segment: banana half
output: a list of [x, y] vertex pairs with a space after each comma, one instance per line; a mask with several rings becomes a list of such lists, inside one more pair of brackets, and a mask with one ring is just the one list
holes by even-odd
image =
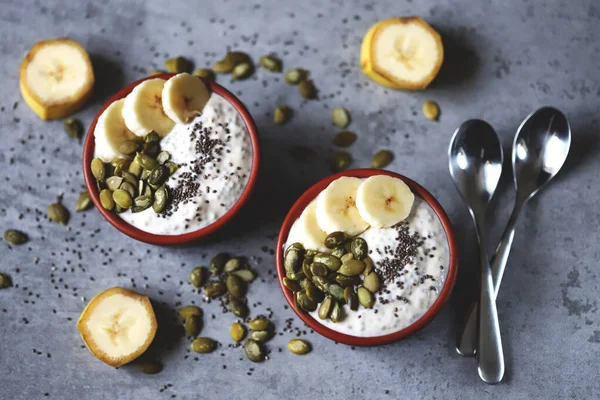
[[115, 287], [104, 291], [95, 296], [84, 309], [77, 323], [77, 327], [84, 342], [90, 351], [103, 362], [114, 367], [119, 367], [133, 361], [147, 350], [154, 338], [157, 328], [157, 321], [150, 301], [147, 297], [123, 288]]
[[362, 218], [356, 206], [357, 191], [362, 182], [362, 179], [351, 177], [341, 177], [332, 182], [317, 198], [316, 215], [318, 225], [322, 231], [328, 234], [333, 232], [340, 231], [352, 236], [360, 234], [369, 227], [368, 223]]
[[122, 111], [123, 118], [128, 129], [136, 135], [142, 137], [146, 136], [150, 131], [154, 130], [162, 137], [166, 136], [171, 131], [175, 124], [165, 113], [162, 102], [163, 90], [166, 81], [164, 79], [156, 78], [147, 80], [137, 85], [129, 95], [125, 99]]
[[188, 123], [202, 112], [210, 97], [210, 93], [207, 87], [198, 77], [185, 73], [181, 73], [172, 77], [166, 82], [162, 91], [162, 103], [165, 114], [173, 121], [184, 124]]
[[136, 135], [128, 129], [122, 116], [122, 112], [125, 100], [121, 99], [112, 103], [102, 114], [99, 118], [94, 132], [95, 140], [95, 149], [98, 157], [105, 162], [110, 162], [116, 158], [123, 158], [126, 156], [119, 152], [119, 147], [123, 141], [136, 139]]
[[414, 200], [414, 195], [408, 186], [401, 180], [397, 178], [384, 175], [376, 175], [366, 179], [358, 188], [356, 196], [356, 206], [361, 217], [371, 226], [377, 228], [384, 228], [391, 227], [406, 219], [410, 214]]
[[63, 38], [43, 41], [36, 43], [24, 59], [20, 67], [20, 88], [23, 98], [29, 106], [41, 119], [46, 120], [66, 117], [83, 107], [89, 98], [95, 81], [92, 65], [87, 53], [80, 44], [71, 39]]

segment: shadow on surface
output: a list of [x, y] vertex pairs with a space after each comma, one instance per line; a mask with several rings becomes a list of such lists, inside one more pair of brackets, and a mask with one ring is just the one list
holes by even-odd
[[431, 85], [432, 88], [444, 88], [462, 84], [473, 78], [476, 74], [480, 61], [474, 50], [469, 38], [470, 32], [468, 28], [449, 29], [436, 27], [442, 38], [444, 49], [444, 60], [439, 73]]
[[91, 100], [92, 103], [97, 103], [102, 104], [118, 91], [124, 87], [124, 75], [120, 66], [114, 62], [101, 55], [92, 53], [90, 56], [96, 80]]

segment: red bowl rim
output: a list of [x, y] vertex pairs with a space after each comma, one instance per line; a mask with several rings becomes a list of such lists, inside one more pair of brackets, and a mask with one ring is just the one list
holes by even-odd
[[[407, 177], [390, 171], [375, 169], [356, 169], [338, 173], [321, 180], [315, 184], [302, 194], [290, 209], [281, 227], [277, 243], [276, 256], [276, 266], [279, 283], [287, 302], [302, 321], [316, 332], [332, 340], [349, 345], [366, 346], [373, 346], [387, 344], [405, 338], [426, 326], [439, 312], [449, 297], [455, 282], [458, 268], [458, 251], [454, 233], [450, 220], [440, 204], [429, 192], [420, 185]], [[321, 324], [310, 315], [297, 309], [294, 303], [292, 292], [284, 286], [282, 280], [285, 275], [283, 263], [284, 247], [292, 225], [312, 200], [333, 181], [344, 176], [349, 177], [366, 178], [374, 175], [387, 175], [401, 179], [410, 187], [413, 192], [427, 202], [439, 218], [447, 237], [450, 256], [446, 280], [438, 298], [425, 314], [415, 322], [401, 330], [386, 335], [370, 337], [359, 337], [337, 332]]]
[[109, 223], [123, 233], [137, 240], [152, 244], [165, 245], [173, 245], [186, 243], [200, 239], [207, 236], [220, 228], [232, 219], [248, 200], [254, 188], [258, 175], [260, 160], [260, 149], [258, 133], [254, 120], [242, 102], [232, 93], [217, 83], [202, 79], [211, 92], [224, 98], [233, 105], [243, 119], [249, 134], [253, 151], [251, 172], [248, 181], [241, 195], [233, 206], [220, 218], [204, 228], [188, 233], [176, 235], [159, 235], [146, 232], [131, 225], [114, 213], [103, 208], [99, 199], [99, 195], [91, 169], [90, 164], [94, 156], [95, 143], [94, 136], [95, 127], [100, 116], [110, 104], [127, 96], [137, 85], [146, 80], [159, 78], [167, 80], [176, 74], [158, 74], [141, 79], [130, 84], [119, 91], [106, 102], [94, 119], [88, 130], [83, 147], [83, 169], [85, 185], [96, 208]]

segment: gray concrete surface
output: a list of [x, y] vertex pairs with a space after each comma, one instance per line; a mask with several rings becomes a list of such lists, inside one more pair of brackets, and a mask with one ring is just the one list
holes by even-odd
[[[57, 399], [276, 399], [280, 398], [469, 399], [599, 399], [600, 316], [598, 306], [599, 144], [600, 74], [600, 5], [593, 1], [330, 1], [224, 1], [220, 2], [134, 1], [3, 0], [0, 4], [0, 72], [4, 78], [0, 91], [0, 224], [3, 230], [15, 226], [30, 234], [31, 243], [15, 249], [1, 243], [0, 271], [10, 274], [15, 287], [0, 291], [0, 399]], [[314, 351], [305, 357], [290, 356], [284, 346], [293, 335], [287, 332], [270, 342], [271, 360], [257, 366], [242, 359], [242, 350], [228, 348], [228, 328], [234, 317], [220, 314], [214, 304], [205, 306], [205, 334], [223, 343], [221, 350], [197, 358], [188, 355], [189, 344], [172, 326], [175, 305], [201, 299], [186, 282], [190, 269], [222, 250], [249, 255], [262, 278], [249, 293], [255, 315], [271, 307], [279, 333], [288, 317], [300, 329], [301, 323], [285, 305], [274, 276], [275, 237], [284, 216], [296, 197], [329, 172], [330, 140], [335, 131], [330, 122], [330, 108], [341, 105], [350, 109], [359, 140], [351, 149], [355, 167], [368, 166], [371, 155], [380, 148], [391, 148], [397, 156], [390, 168], [416, 179], [437, 196], [455, 224], [461, 251], [460, 274], [452, 300], [432, 324], [408, 340], [383, 347], [351, 349], [308, 332]], [[98, 81], [92, 103], [77, 115], [87, 126], [111, 93], [162, 64], [167, 56], [183, 55], [193, 58], [198, 66], [210, 65], [230, 47], [247, 51], [254, 57], [276, 51], [286, 67], [307, 67], [320, 91], [320, 100], [307, 103], [277, 75], [258, 70], [254, 78], [237, 84], [218, 78], [247, 104], [260, 129], [264, 153], [262, 174], [253, 200], [236, 221], [212, 240], [182, 248], [163, 248], [135, 242], [109, 226], [95, 210], [72, 215], [68, 229], [49, 222], [42, 214], [61, 192], [71, 210], [82, 184], [81, 163], [82, 144], [64, 135], [61, 121], [41, 122], [22, 101], [18, 86], [19, 63], [35, 41], [60, 36], [74, 37], [91, 53]], [[460, 358], [453, 349], [457, 327], [475, 285], [475, 237], [468, 215], [447, 173], [446, 147], [453, 131], [465, 118], [484, 118], [498, 130], [507, 153], [516, 128], [526, 115], [541, 105], [553, 105], [565, 111], [573, 125], [574, 143], [565, 172], [524, 210], [498, 302], [507, 366], [505, 382], [492, 388], [478, 379], [475, 360]], [[152, 297], [162, 319], [160, 338], [151, 355], [163, 361], [165, 371], [155, 376], [142, 375], [135, 366], [115, 370], [98, 361], [83, 347], [74, 324], [87, 301], [100, 290], [116, 285], [132, 287]], [[430, 89], [417, 93], [393, 92], [370, 82], [358, 69], [360, 38], [375, 21], [395, 15], [421, 15], [443, 33], [447, 57], [441, 75]], [[514, 198], [508, 169], [490, 219], [489, 245], [497, 242]], [[281, 102], [297, 109], [293, 121], [282, 127], [273, 126], [270, 111]], [[290, 158], [289, 149], [300, 144], [315, 148], [319, 159], [307, 165]], [[439, 101], [443, 115], [438, 123], [426, 121], [419, 110], [426, 99]]]

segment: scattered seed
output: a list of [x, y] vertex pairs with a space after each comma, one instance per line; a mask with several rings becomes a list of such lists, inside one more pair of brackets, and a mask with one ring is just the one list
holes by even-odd
[[184, 325], [185, 331], [187, 335], [193, 337], [197, 336], [200, 332], [202, 327], [202, 322], [200, 318], [200, 317], [194, 315], [190, 315], [185, 321]]
[[300, 95], [306, 99], [315, 99], [317, 95], [317, 90], [312, 80], [303, 80], [303, 81], [299, 83], [298, 88]]
[[20, 245], [25, 243], [29, 241], [28, 235], [23, 232], [18, 230], [10, 229], [9, 229], [4, 232], [4, 240], [8, 243], [12, 245]]
[[335, 135], [332, 141], [333, 144], [340, 147], [348, 147], [353, 144], [356, 140], [357, 139], [357, 135], [353, 132], [349, 131], [342, 131]]
[[238, 322], [236, 322], [231, 325], [230, 329], [230, 333], [231, 337], [236, 343], [240, 342], [244, 338], [246, 334], [246, 330], [242, 324]]
[[183, 57], [179, 56], [180, 57], [172, 58], [166, 60], [164, 65], [167, 71], [171, 73], [181, 73], [186, 72], [188, 73], [192, 71], [193, 66], [191, 61]]
[[305, 80], [308, 75], [308, 71], [301, 69], [296, 68], [296, 69], [289, 70], [285, 75], [285, 81], [289, 84], [298, 85], [301, 81]]
[[47, 210], [47, 215], [51, 221], [65, 225], [68, 223], [70, 215], [68, 210], [60, 203], [57, 202], [50, 205]]
[[269, 70], [267, 71], [276, 72], [281, 72], [282, 70], [282, 61], [279, 59], [271, 55], [267, 55], [269, 56], [263, 56], [259, 58], [259, 65], [263, 68]]
[[293, 109], [286, 105], [282, 105], [277, 107], [276, 107], [274, 111], [274, 115], [273, 119], [274, 123], [280, 125], [290, 120], [293, 114]]
[[80, 120], [73, 118], [68, 118], [64, 120], [63, 126], [66, 133], [71, 137], [76, 139], [80, 139], [83, 134], [83, 126]]
[[204, 79], [210, 81], [215, 81], [215, 74], [213, 70], [206, 68], [202, 68], [194, 70], [193, 75]]
[[191, 350], [197, 353], [208, 353], [212, 352], [215, 348], [217, 343], [213, 340], [209, 338], [205, 337], [195, 339], [191, 344]]
[[87, 191], [82, 191], [77, 199], [75, 208], [77, 212], [81, 212], [86, 210], [90, 208], [93, 204], [90, 197], [89, 193]]
[[265, 357], [265, 353], [261, 344], [255, 340], [249, 339], [245, 341], [244, 347], [245, 353], [248, 359], [253, 362], [262, 362]]
[[439, 117], [440, 111], [439, 107], [437, 103], [432, 101], [425, 101], [422, 107], [423, 113], [425, 117], [429, 120], [436, 121]]
[[260, 331], [269, 329], [270, 325], [270, 321], [267, 319], [263, 317], [259, 317], [252, 319], [248, 324], [249, 328], [252, 330], [256, 330]]
[[297, 355], [303, 355], [308, 353], [311, 351], [311, 347], [309, 343], [303, 340], [299, 339], [293, 339], [288, 342], [288, 343], [287, 347], [290, 352]]
[[253, 67], [251, 63], [245, 62], [235, 66], [232, 71], [231, 76], [233, 80], [241, 80], [246, 79], [252, 75], [253, 71]]
[[373, 156], [371, 166], [373, 168], [384, 168], [392, 162], [394, 158], [394, 156], [392, 152], [388, 150], [380, 150]]
[[194, 287], [199, 288], [204, 285], [205, 278], [207, 274], [206, 273], [206, 268], [201, 266], [200, 266], [193, 269], [190, 274], [190, 282]]
[[141, 372], [145, 374], [156, 374], [162, 371], [163, 367], [162, 363], [158, 362], [150, 362], [148, 363], [142, 363], [138, 364], [138, 366]]
[[189, 317], [194, 316], [201, 318], [203, 314], [202, 310], [199, 307], [191, 305], [189, 305], [182, 308], [178, 311], [179, 315], [184, 319], [182, 320], [187, 320]]
[[346, 170], [350, 166], [352, 162], [352, 156], [347, 152], [343, 151], [339, 151], [334, 153], [333, 163], [332, 168], [334, 172], [338, 172]]
[[332, 114], [332, 118], [333, 124], [337, 126], [342, 129], [346, 128], [350, 123], [350, 121], [351, 121], [349, 112], [344, 108], [340, 107], [337, 107], [333, 109]]
[[10, 277], [7, 275], [3, 273], [0, 273], [0, 289], [4, 289], [8, 288], [12, 286], [12, 282]]

